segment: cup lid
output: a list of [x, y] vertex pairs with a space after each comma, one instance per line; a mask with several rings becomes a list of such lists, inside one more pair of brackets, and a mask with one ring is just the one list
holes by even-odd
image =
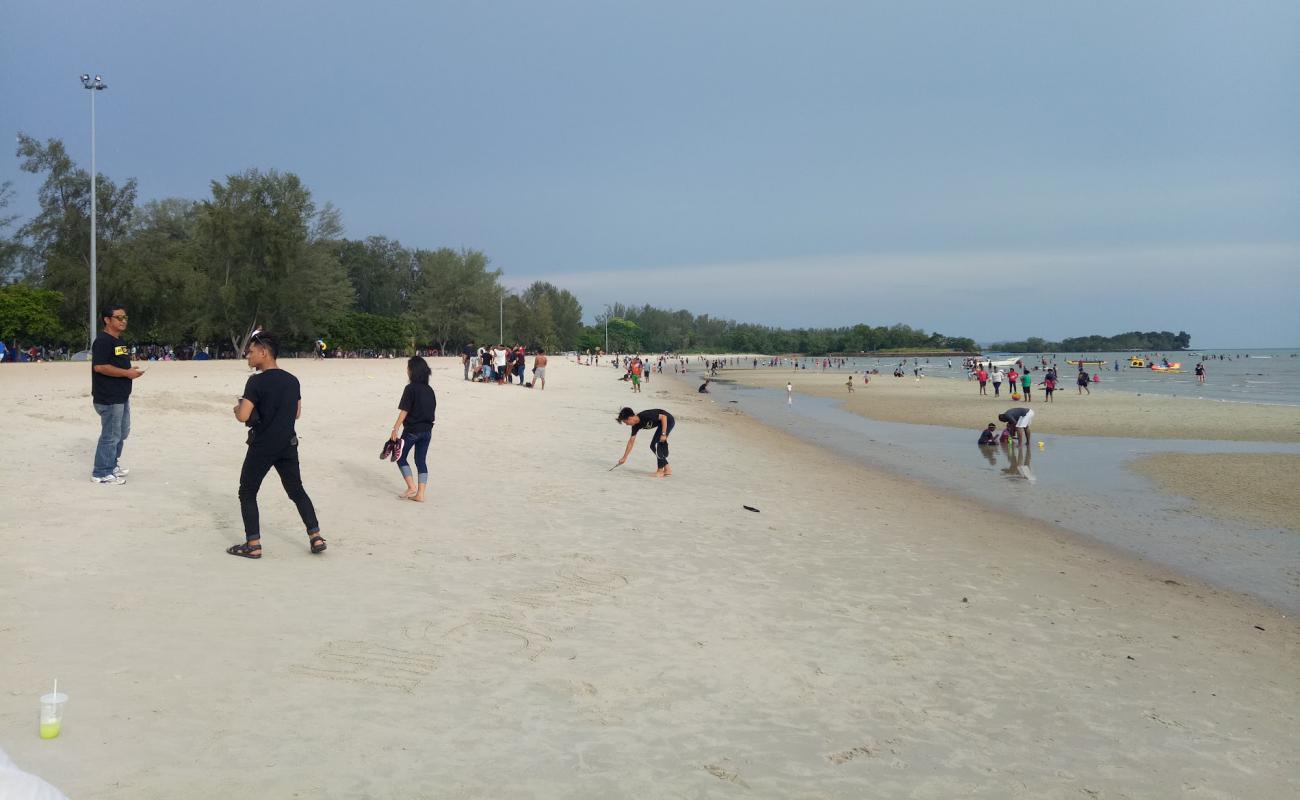
[[40, 701], [41, 703], [50, 704], [61, 704], [67, 702], [68, 698], [68, 695], [64, 693], [48, 693], [41, 696]]

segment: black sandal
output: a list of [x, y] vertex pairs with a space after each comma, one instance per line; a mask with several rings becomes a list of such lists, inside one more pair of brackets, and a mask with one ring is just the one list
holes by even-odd
[[232, 546], [227, 548], [226, 552], [231, 555], [254, 559], [260, 559], [262, 556], [262, 550], [261, 545], [249, 545], [246, 543]]
[[311, 553], [315, 554], [319, 554], [327, 549], [327, 543], [318, 533], [309, 535], [309, 542], [311, 546]]

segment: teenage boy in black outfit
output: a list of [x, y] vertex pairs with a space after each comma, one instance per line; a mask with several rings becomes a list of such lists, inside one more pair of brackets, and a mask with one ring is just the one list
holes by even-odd
[[229, 547], [226, 552], [232, 555], [256, 559], [261, 557], [259, 516], [256, 498], [263, 479], [272, 467], [276, 469], [286, 492], [296, 505], [307, 531], [311, 553], [322, 553], [327, 547], [321, 535], [314, 508], [301, 482], [294, 421], [301, 415], [301, 397], [299, 380], [277, 366], [278, 338], [259, 331], [252, 336], [245, 354], [250, 367], [261, 371], [248, 379], [243, 395], [233, 409], [236, 419], [249, 426], [248, 450], [242, 468], [238, 493], [246, 538], [246, 543]]
[[659, 409], [652, 409], [636, 413], [629, 407], [623, 407], [617, 418], [618, 422], [629, 425], [632, 429], [624, 454], [618, 461], [619, 466], [625, 462], [635, 444], [637, 433], [641, 430], [656, 429], [651, 439], [650, 448], [657, 458], [657, 470], [653, 477], [665, 477], [673, 475], [668, 463], [669, 452], [668, 437], [675, 425], [675, 418], [666, 411]]

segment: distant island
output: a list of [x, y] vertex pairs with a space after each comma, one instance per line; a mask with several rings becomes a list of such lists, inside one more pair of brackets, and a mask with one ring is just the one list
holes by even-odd
[[1076, 353], [1118, 351], [1173, 351], [1186, 350], [1190, 345], [1190, 335], [1182, 331], [1176, 334], [1168, 331], [1152, 332], [1133, 331], [1112, 336], [1093, 335], [1067, 338], [1055, 343], [1038, 337], [1031, 337], [1023, 341], [996, 342], [989, 345], [989, 350], [994, 351], [1035, 353], [1056, 352]]

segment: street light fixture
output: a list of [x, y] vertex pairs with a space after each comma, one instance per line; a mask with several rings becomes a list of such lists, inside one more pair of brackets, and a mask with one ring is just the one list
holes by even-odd
[[92, 154], [90, 203], [91, 213], [90, 260], [90, 291], [89, 302], [90, 340], [92, 344], [97, 333], [98, 326], [97, 321], [97, 172], [95, 138], [95, 93], [108, 87], [99, 74], [92, 77], [87, 73], [83, 73], [80, 78], [84, 88], [90, 91], [91, 104], [91, 148]]
[[503, 317], [504, 299], [508, 296], [515, 296], [513, 291], [509, 290], [504, 290], [499, 298], [499, 335], [498, 344], [504, 344], [503, 323]]

